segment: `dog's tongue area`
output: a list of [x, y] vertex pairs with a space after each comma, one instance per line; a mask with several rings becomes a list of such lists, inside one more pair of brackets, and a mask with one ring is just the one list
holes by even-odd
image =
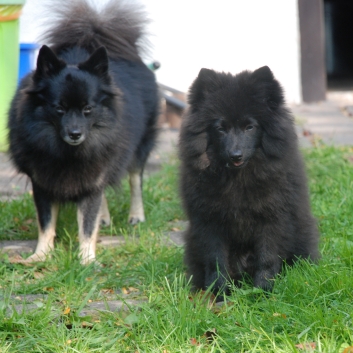
[[243, 164], [245, 162], [241, 161], [238, 161], [240, 162], [233, 162], [233, 165], [237, 167]]

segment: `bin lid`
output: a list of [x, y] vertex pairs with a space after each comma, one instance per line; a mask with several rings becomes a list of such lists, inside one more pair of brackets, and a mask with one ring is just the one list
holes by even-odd
[[0, 6], [3, 5], [24, 5], [26, 1], [27, 0], [0, 0]]
[[35, 50], [39, 48], [40, 46], [39, 44], [35, 43], [20, 43], [20, 49], [27, 50]]

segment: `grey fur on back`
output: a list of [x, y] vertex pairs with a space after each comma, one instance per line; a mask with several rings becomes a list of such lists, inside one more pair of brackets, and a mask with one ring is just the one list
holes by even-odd
[[[51, 14], [48, 19], [47, 24], [48, 29], [44, 35], [39, 39], [51, 47], [56, 53], [69, 47], [78, 46], [92, 52], [100, 46], [105, 46], [108, 52], [110, 57], [115, 59], [120, 58], [135, 61], [140, 61], [140, 53], [147, 49], [142, 45], [142, 41], [148, 21], [146, 14], [142, 7], [130, 1], [111, 0], [101, 9], [96, 9], [88, 0], [71, 0], [68, 2], [61, 1], [61, 6], [55, 6], [55, 17]], [[48, 8], [53, 8], [57, 0], [49, 2]], [[143, 41], [146, 45], [146, 40]]]

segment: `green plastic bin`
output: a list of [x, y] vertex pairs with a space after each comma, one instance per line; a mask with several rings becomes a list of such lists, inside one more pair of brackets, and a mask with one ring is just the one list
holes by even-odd
[[19, 58], [19, 17], [25, 0], [0, 0], [0, 151], [5, 151], [8, 145], [7, 138], [8, 133], [7, 128], [8, 112], [12, 98], [15, 92], [17, 85]]

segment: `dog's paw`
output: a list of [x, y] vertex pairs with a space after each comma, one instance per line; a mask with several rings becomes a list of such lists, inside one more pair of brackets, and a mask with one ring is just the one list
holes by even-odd
[[91, 264], [95, 265], [93, 266], [99, 268], [103, 267], [101, 263], [97, 260], [95, 259], [97, 258], [89, 258], [85, 257], [87, 258], [81, 258], [80, 261], [81, 265], [86, 266]]
[[43, 262], [47, 260], [50, 256], [50, 255], [42, 253], [35, 253], [28, 257], [29, 258], [24, 259], [20, 256], [17, 256], [10, 259], [10, 262], [13, 263], [30, 264], [39, 262]]
[[145, 221], [145, 218], [143, 217], [134, 216], [130, 216], [129, 219], [129, 224], [134, 225], [136, 225], [137, 224]]

